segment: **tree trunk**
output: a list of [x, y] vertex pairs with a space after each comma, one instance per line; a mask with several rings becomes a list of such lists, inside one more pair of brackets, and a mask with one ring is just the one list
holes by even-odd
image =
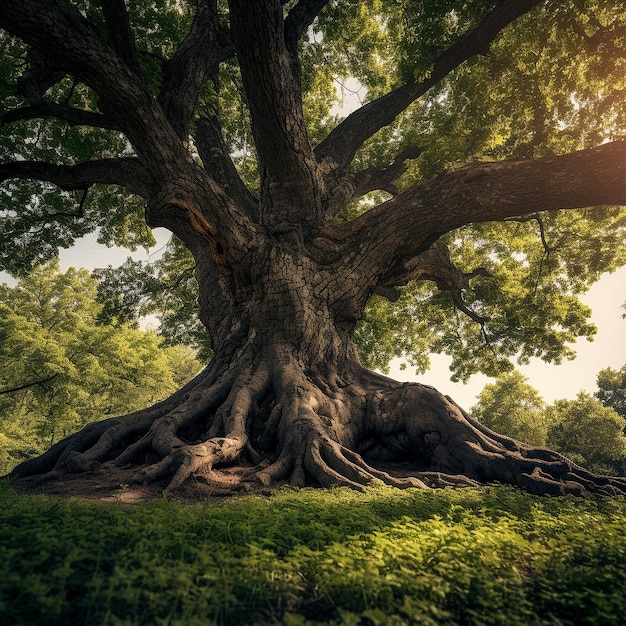
[[[21, 159], [0, 166], [0, 180], [32, 177], [72, 191], [98, 183], [122, 185], [145, 200], [147, 225], [168, 227], [191, 251], [197, 264], [201, 317], [212, 337], [216, 356], [206, 370], [172, 397], [144, 411], [92, 424], [14, 471], [14, 476], [53, 478], [72, 472], [91, 472], [95, 478], [115, 473], [122, 483], [150, 482], [171, 490], [190, 483], [232, 490], [230, 465], [248, 465], [247, 477], [268, 486], [287, 480], [297, 484], [340, 484], [361, 488], [376, 479], [397, 486], [471, 485], [492, 481], [519, 485], [538, 493], [626, 493], [626, 479], [595, 476], [551, 451], [533, 448], [491, 432], [434, 389], [416, 384], [401, 384], [361, 368], [350, 337], [374, 289], [391, 290], [424, 273], [458, 294], [455, 303], [461, 307], [462, 278], [443, 253], [431, 254], [433, 273], [419, 259], [442, 234], [467, 224], [508, 218], [553, 209], [620, 203], [626, 198], [626, 142], [618, 141], [575, 153], [525, 162], [477, 163], [397, 194], [394, 182], [404, 171], [404, 161], [420, 154], [418, 146], [407, 146], [388, 167], [352, 171], [358, 149], [464, 61], [486, 51], [501, 29], [539, 4], [539, 0], [503, 0], [436, 59], [423, 81], [412, 78], [347, 117], [314, 148], [308, 133], [301, 88], [298, 43], [327, 1], [298, 2], [290, 9], [280, 0], [228, 0], [228, 26], [223, 25], [222, 3], [200, 1], [190, 31], [166, 65], [158, 98], [139, 72], [133, 34], [126, 11], [108, 7], [103, 14], [109, 39], [103, 41], [84, 15], [59, 2], [4, 0], [0, 5], [0, 24], [47, 60], [59, 78], [67, 74], [91, 89], [98, 98], [98, 113], [59, 107], [70, 121], [121, 131], [137, 156], [62, 165]], [[236, 53], [254, 141], [260, 181], [257, 198], [239, 177], [213, 105], [199, 105], [208, 82], [219, 86], [219, 64]], [[370, 191], [391, 188], [395, 195], [352, 221], [336, 224], [336, 218], [351, 201]], [[40, 106], [47, 81], [34, 90], [33, 103]]]
[[[114, 465], [122, 483], [157, 483], [170, 491], [189, 484], [212, 493], [222, 493], [257, 485], [271, 486], [286, 481], [298, 485], [344, 485], [361, 489], [375, 480], [401, 487], [435, 487], [496, 482], [518, 485], [534, 493], [614, 494], [626, 492], [626, 479], [598, 477], [551, 451], [531, 447], [492, 432], [430, 386], [397, 382], [360, 367], [350, 335], [368, 296], [357, 274], [336, 274], [336, 267], [314, 261], [293, 230], [270, 237], [249, 258], [246, 281], [241, 280], [232, 299], [238, 302], [222, 320], [216, 316], [223, 303], [210, 302], [209, 293], [215, 293], [215, 283], [200, 271], [201, 299], [215, 342], [215, 357], [205, 371], [174, 396], [146, 411], [93, 424], [52, 448], [47, 454], [16, 467], [14, 476], [50, 479], [74, 472], [91, 472], [95, 481]], [[228, 469], [235, 465], [249, 468], [237, 475]]]

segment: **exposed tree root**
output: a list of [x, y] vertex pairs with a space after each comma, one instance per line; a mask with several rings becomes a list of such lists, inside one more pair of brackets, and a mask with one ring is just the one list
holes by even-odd
[[20, 465], [13, 473], [24, 482], [48, 481], [71, 473], [88, 472], [102, 477], [112, 465], [124, 472], [126, 484], [157, 483], [170, 492], [186, 484], [204, 483], [226, 493], [242, 487], [225, 468], [242, 462], [251, 466], [258, 485], [272, 486], [286, 481], [296, 485], [342, 485], [361, 490], [374, 481], [398, 487], [474, 486], [494, 482], [516, 485], [536, 494], [626, 494], [626, 478], [598, 476], [578, 466], [561, 455], [545, 449], [531, 447], [491, 431], [433, 388], [416, 384], [401, 384], [350, 364], [343, 373], [316, 377], [316, 383], [290, 357], [276, 353], [270, 362], [251, 358], [217, 375], [218, 367], [211, 367], [170, 399], [142, 412], [93, 424], [55, 446], [41, 457]]

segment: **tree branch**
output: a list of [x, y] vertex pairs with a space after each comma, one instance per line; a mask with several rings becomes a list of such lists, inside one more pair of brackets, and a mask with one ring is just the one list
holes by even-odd
[[100, 0], [100, 4], [102, 8], [108, 37], [112, 47], [118, 54], [132, 71], [139, 77], [143, 77], [137, 58], [134, 36], [129, 21], [125, 0]]
[[308, 223], [314, 227], [323, 223], [322, 200], [318, 191], [322, 186], [320, 173], [309, 140], [302, 104], [301, 92], [298, 78], [294, 73], [293, 59], [286, 47], [283, 20], [283, 9], [279, 0], [230, 0], [231, 34], [236, 47], [244, 86], [248, 98], [252, 127], [261, 172], [261, 206], [268, 209], [261, 217], [262, 221], [271, 228], [295, 221]]
[[95, 160], [72, 166], [58, 165], [45, 162], [29, 161], [18, 161], [4, 164], [0, 164], [0, 182], [13, 178], [22, 179], [31, 179], [49, 182], [66, 191], [85, 189], [94, 184], [107, 184], [120, 185], [145, 198], [148, 197], [151, 181], [143, 165], [135, 158]]
[[187, 150], [173, 130], [144, 81], [139, 79], [117, 53], [108, 45], [98, 39], [95, 27], [70, 6], [53, 0], [4, 0], [0, 5], [0, 25], [34, 48], [58, 69], [75, 77], [95, 91], [99, 98], [100, 108], [126, 135], [136, 150], [161, 178], [173, 177], [177, 174], [171, 170], [173, 163], [192, 162]]
[[423, 151], [421, 148], [416, 146], [407, 149], [401, 152], [393, 163], [384, 168], [370, 168], [357, 172], [353, 175], [354, 191], [352, 199], [360, 197], [374, 190], [382, 190], [397, 196], [399, 191], [394, 182], [407, 170], [406, 161], [417, 158]]
[[448, 248], [441, 240], [437, 240], [426, 250], [406, 263], [402, 271], [383, 283], [377, 288], [376, 293], [388, 297], [385, 291], [399, 286], [403, 286], [414, 280], [428, 280], [434, 282], [440, 290], [449, 292], [456, 308], [467, 315], [474, 321], [483, 326], [487, 320], [470, 309], [463, 299], [463, 291], [469, 287], [469, 280], [477, 275], [490, 276], [484, 268], [478, 268], [470, 273], [463, 273], [455, 266], [450, 257]]
[[228, 148], [224, 140], [217, 118], [213, 117], [201, 117], [196, 123], [194, 137], [199, 155], [206, 169], [220, 185], [242, 208], [246, 208], [250, 216], [258, 219], [257, 201], [247, 188], [241, 179], [230, 156]]
[[603, 204], [626, 205], [626, 141], [622, 140], [561, 156], [551, 156], [529, 161], [508, 161], [476, 164], [455, 172], [444, 174], [428, 184], [405, 192], [378, 206], [351, 222], [332, 228], [332, 237], [363, 244], [363, 256], [356, 261], [370, 267], [376, 284], [391, 284], [405, 273], [405, 264], [426, 250], [442, 234], [471, 223], [494, 221], [550, 210], [583, 208]]
[[33, 55], [31, 50], [30, 56], [36, 66], [25, 71], [23, 75], [17, 79], [18, 89], [32, 104], [39, 103], [46, 91], [59, 82], [64, 78], [65, 74], [62, 72], [52, 70], [44, 65], [39, 65], [40, 59], [32, 59]]
[[285, 20], [284, 25], [285, 39], [288, 50], [292, 55], [296, 56], [298, 42], [304, 33], [313, 22], [322, 9], [327, 5], [329, 0], [299, 0], [295, 6], [290, 11]]
[[12, 388], [8, 389], [0, 390], [0, 395], [4, 395], [17, 392], [38, 385], [42, 386], [46, 383], [51, 381], [59, 375], [58, 372], [46, 378], [34, 381]]
[[[232, 201], [219, 186], [194, 160], [186, 144], [177, 134], [145, 82], [137, 77], [115, 51], [97, 37], [97, 30], [72, 6], [58, 0], [3, 0], [0, 4], [0, 25], [37, 50], [62, 71], [75, 77], [93, 90], [99, 97], [99, 106], [103, 113], [116, 124], [129, 140], [138, 156], [148, 169], [154, 182], [147, 208], [147, 218], [152, 225], [170, 224], [182, 220], [201, 230], [206, 238], [213, 239], [217, 237], [217, 223], [222, 227], [222, 237], [229, 237], [242, 229], [242, 224], [233, 213]], [[185, 172], [186, 184], [180, 184], [182, 172]]]
[[429, 77], [420, 82], [410, 81], [386, 95], [363, 106], [351, 114], [320, 143], [315, 150], [318, 160], [330, 159], [334, 162], [340, 176], [347, 170], [357, 151], [364, 142], [382, 128], [392, 123], [398, 115], [412, 103], [464, 62], [478, 54], [484, 54], [498, 34], [510, 23], [539, 4], [542, 0], [503, 0], [482, 20], [480, 24], [436, 59]]
[[27, 107], [23, 107], [9, 111], [2, 118], [2, 123], [9, 123], [17, 121], [54, 117], [75, 126], [80, 125], [112, 130], [119, 130], [117, 126], [103, 114], [93, 112], [62, 105], [56, 103], [40, 100], [37, 104]]
[[165, 65], [165, 72], [163, 86], [159, 97], [159, 101], [172, 125], [181, 138], [186, 138], [200, 92], [209, 80], [217, 81], [218, 63], [234, 53], [234, 46], [229, 42], [224, 46], [224, 34], [219, 19], [216, 0], [199, 0], [193, 22], [188, 35], [182, 42], [173, 56]]

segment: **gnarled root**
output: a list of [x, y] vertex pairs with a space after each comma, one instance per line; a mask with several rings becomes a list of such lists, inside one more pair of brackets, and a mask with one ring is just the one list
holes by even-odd
[[344, 371], [312, 375], [287, 353], [275, 353], [271, 359], [247, 358], [225, 368], [215, 364], [171, 398], [145, 411], [93, 424], [58, 444], [41, 457], [17, 466], [14, 475], [36, 481], [58, 478], [73, 472], [91, 472], [96, 481], [114, 468], [127, 484], [155, 483], [171, 491], [185, 484], [203, 484], [224, 494], [242, 486], [226, 468], [235, 464], [248, 464], [248, 475], [267, 487], [286, 481], [298, 485], [342, 485], [361, 490], [374, 481], [400, 487], [474, 486], [492, 482], [512, 484], [538, 494], [626, 494], [626, 479], [594, 475], [555, 452], [523, 444], [492, 432], [430, 386], [399, 383], [347, 363]]

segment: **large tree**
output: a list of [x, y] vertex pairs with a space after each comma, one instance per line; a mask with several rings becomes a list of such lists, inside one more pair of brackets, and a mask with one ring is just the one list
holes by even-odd
[[[351, 337], [373, 293], [394, 300], [400, 288], [421, 279], [434, 282], [478, 329], [487, 356], [517, 345], [526, 357], [538, 352], [559, 360], [570, 330], [589, 335], [580, 307], [571, 301], [552, 322], [543, 348], [533, 348], [533, 327], [547, 319], [546, 302], [575, 282], [592, 280], [599, 267], [610, 267], [616, 248], [607, 244], [588, 253], [570, 241], [569, 250], [586, 276], [559, 265], [555, 242], [547, 239], [545, 211], [605, 205], [589, 219], [616, 241], [624, 226], [614, 205], [626, 204], [626, 142], [618, 139], [623, 116], [625, 14], [621, 3], [525, 0], [401, 2], [304, 0], [250, 0], [130, 3], [119, 0], [1, 0], [5, 122], [12, 129], [3, 144], [5, 266], [23, 268], [92, 229], [105, 240], [138, 244], [148, 238], [140, 222], [169, 229], [194, 257], [200, 319], [210, 334], [214, 357], [204, 372], [170, 398], [146, 410], [93, 424], [15, 470], [22, 477], [118, 467], [127, 470], [128, 481], [159, 481], [172, 490], [191, 480], [214, 487], [225, 480], [220, 467], [242, 463], [262, 483], [366, 485], [375, 478], [393, 485], [436, 486], [503, 481], [540, 493], [626, 492], [626, 481], [595, 476], [559, 455], [495, 434], [431, 387], [398, 383], [363, 368]], [[487, 265], [511, 254], [481, 223], [511, 221], [537, 231], [541, 254], [513, 254], [519, 267], [534, 263], [539, 270], [518, 311], [486, 310], [493, 287]], [[365, 104], [340, 121], [327, 115], [335, 94], [333, 77], [354, 78], [367, 88]], [[472, 240], [485, 254], [481, 267], [456, 268], [451, 252], [468, 244], [459, 228], [479, 224]], [[467, 306], [470, 279], [484, 278], [484, 297]], [[495, 304], [515, 295], [501, 287]], [[551, 271], [551, 289], [538, 279]], [[567, 232], [579, 244], [574, 223]]]

